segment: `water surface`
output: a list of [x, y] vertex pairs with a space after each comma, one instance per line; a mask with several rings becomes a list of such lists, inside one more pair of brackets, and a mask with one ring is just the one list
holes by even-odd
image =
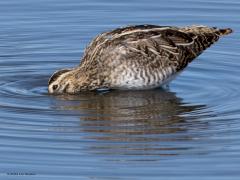
[[[180, 1], [170, 0], [166, 2], [153, 0], [114, 1], [106, 0], [99, 1], [57, 0], [41, 0], [37, 1], [25, 0], [0, 1], [0, 145], [0, 179], [49, 179], [121, 179], [148, 180], [161, 178], [166, 179], [239, 179], [240, 175], [240, 76], [240, 46], [239, 42], [240, 20], [240, 2], [236, 0], [200, 0], [196, 1], [184, 0]], [[165, 25], [180, 25], [201, 24], [222, 27], [230, 27], [234, 29], [234, 34], [223, 38], [199, 57], [175, 80], [167, 88], [148, 91], [115, 91], [104, 93], [83, 93], [77, 96], [51, 96], [47, 94], [47, 82], [50, 75], [58, 69], [78, 65], [85, 47], [92, 38], [101, 32], [125, 25], [143, 23]]]

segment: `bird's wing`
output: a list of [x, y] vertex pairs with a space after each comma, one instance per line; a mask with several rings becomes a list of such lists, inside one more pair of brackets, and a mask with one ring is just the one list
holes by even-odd
[[[194, 43], [194, 38], [186, 33], [182, 32], [177, 28], [171, 27], [146, 26], [146, 28], [138, 28], [125, 30], [127, 29], [118, 30], [118, 33], [113, 34], [111, 40], [108, 45], [110, 53], [116, 53], [113, 56], [121, 58], [124, 60], [138, 61], [138, 63], [142, 64], [156, 68], [165, 68], [170, 67], [180, 70], [184, 68], [188, 63], [190, 57], [191, 59], [194, 55], [190, 48]], [[122, 57], [118, 55], [122, 53]], [[104, 53], [108, 53], [105, 50]]]
[[[181, 69], [186, 66], [187, 62], [183, 61], [182, 63], [182, 55], [187, 53], [185, 52], [194, 42], [194, 38], [188, 35], [187, 33], [181, 32], [179, 28], [175, 27], [164, 26], [146, 25], [140, 25], [136, 26], [130, 26], [122, 28], [119, 28], [109, 32], [103, 33], [96, 37], [90, 44], [86, 50], [81, 65], [85, 67], [93, 67], [93, 64], [100, 64], [108, 62], [106, 58], [114, 61], [114, 57], [118, 57], [118, 59], [129, 60], [142, 61], [137, 63], [149, 64], [157, 68], [161, 68], [171, 66], [176, 67], [176, 69]], [[157, 67], [158, 64], [162, 67]]]

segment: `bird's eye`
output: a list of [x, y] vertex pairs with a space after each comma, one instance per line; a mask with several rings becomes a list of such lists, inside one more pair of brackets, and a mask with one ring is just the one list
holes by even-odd
[[56, 90], [58, 87], [58, 85], [54, 85], [52, 86], [53, 90]]

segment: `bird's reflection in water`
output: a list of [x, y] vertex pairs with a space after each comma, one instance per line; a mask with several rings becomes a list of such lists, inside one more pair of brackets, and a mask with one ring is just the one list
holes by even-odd
[[92, 92], [88, 93], [83, 93], [77, 96], [66, 95], [57, 97], [62, 101], [58, 101], [58, 108], [77, 111], [80, 113], [80, 131], [88, 134], [86, 138], [94, 140], [94, 142], [91, 141], [89, 149], [97, 153], [125, 155], [127, 154], [148, 155], [177, 155], [182, 151], [191, 148], [186, 143], [195, 138], [196, 134], [191, 132], [192, 129], [201, 128], [206, 128], [208, 125], [198, 120], [200, 115], [199, 111], [205, 109], [205, 105], [192, 105], [184, 104], [181, 99], [177, 97], [174, 93], [159, 89], [158, 90], [144, 91], [113, 91], [101, 94]]

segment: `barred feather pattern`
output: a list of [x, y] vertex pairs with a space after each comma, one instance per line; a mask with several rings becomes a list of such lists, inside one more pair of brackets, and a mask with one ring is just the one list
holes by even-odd
[[[130, 26], [116, 29], [112, 31], [103, 33], [97, 36], [89, 45], [86, 49], [80, 65], [72, 70], [71, 76], [76, 81], [75, 85], [67, 87], [75, 88], [74, 92], [85, 90], [91, 90], [100, 88], [121, 89], [149, 89], [158, 87], [168, 82], [172, 79], [188, 65], [192, 60], [198, 56], [207, 48], [217, 41], [218, 41], [221, 36], [226, 35], [233, 31], [230, 29], [220, 29], [213, 27], [208, 27], [200, 25], [196, 25], [185, 27], [157, 26], [156, 25], [139, 25], [135, 26]], [[65, 92], [72, 92], [69, 90]]]

